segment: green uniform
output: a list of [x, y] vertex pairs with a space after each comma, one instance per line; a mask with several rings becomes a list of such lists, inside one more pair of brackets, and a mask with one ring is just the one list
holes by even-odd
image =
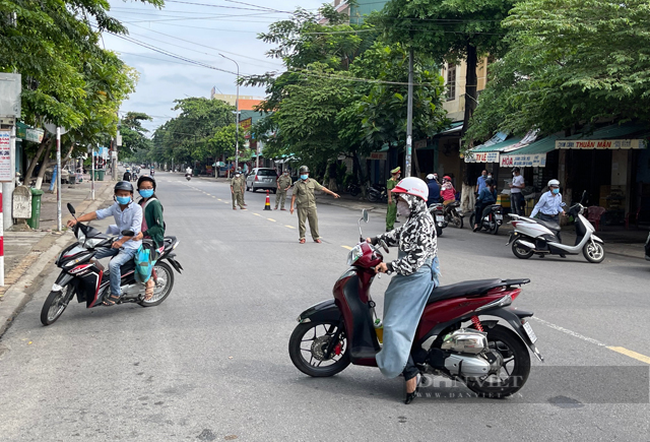
[[243, 175], [238, 176], [240, 177], [234, 177], [230, 180], [230, 184], [232, 187], [232, 197], [233, 209], [236, 209], [236, 204], [240, 206], [240, 208], [244, 209], [244, 203], [243, 196], [245, 188], [245, 179]]
[[276, 194], [275, 209], [277, 209], [280, 202], [282, 211], [284, 209], [286, 200], [287, 192], [287, 188], [291, 186], [292, 180], [289, 175], [282, 174], [277, 180], [277, 189]]
[[323, 186], [313, 179], [309, 178], [307, 181], [299, 180], [294, 184], [293, 193], [296, 199], [296, 203], [299, 227], [299, 235], [301, 240], [305, 238], [306, 229], [305, 222], [308, 219], [312, 238], [315, 240], [320, 239], [318, 228], [318, 220], [315, 199], [314, 191], [323, 189]]
[[[386, 231], [390, 231], [394, 229], [394, 224], [396, 220], [397, 211], [395, 199], [393, 195], [391, 195], [391, 199], [392, 203], [388, 204], [386, 219]], [[390, 192], [397, 185], [397, 181], [391, 178], [387, 182], [387, 192]]]

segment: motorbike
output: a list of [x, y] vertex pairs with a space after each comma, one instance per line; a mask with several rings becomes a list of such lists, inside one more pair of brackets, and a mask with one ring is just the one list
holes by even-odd
[[191, 174], [187, 173], [185, 175], [186, 180], [189, 181], [191, 180]]
[[[503, 397], [513, 394], [524, 386], [530, 371], [530, 351], [542, 362], [543, 358], [535, 345], [537, 338], [527, 319], [533, 316], [532, 312], [511, 308], [511, 304], [522, 292], [522, 286], [529, 283], [529, 279], [484, 279], [437, 287], [431, 293], [417, 329], [411, 353], [416, 364], [421, 372], [461, 381], [473, 391], [485, 397]], [[374, 268], [383, 261], [382, 250], [387, 253], [388, 249], [383, 241], [374, 246], [364, 241], [360, 221], [368, 222], [368, 212], [364, 210], [358, 223], [361, 242], [349, 252], [347, 260], [348, 268], [334, 284], [332, 299], [317, 304], [302, 312], [297, 319], [298, 323], [291, 335], [288, 348], [291, 359], [297, 369], [311, 377], [326, 377], [336, 375], [350, 364], [377, 367], [375, 356], [380, 350], [383, 333], [370, 292], [371, 285], [377, 275]]]
[[376, 184], [375, 185], [369, 186], [367, 192], [367, 197], [368, 201], [373, 202], [382, 202], [387, 203], [388, 199], [387, 191], [386, 187]]
[[[65, 248], [56, 259], [55, 265], [62, 269], [42, 307], [41, 318], [42, 325], [51, 325], [61, 316], [75, 295], [79, 303], [85, 302], [88, 309], [103, 305], [104, 298], [110, 296], [110, 271], [94, 258], [99, 250], [110, 248], [115, 238], [105, 234], [94, 228], [79, 222], [72, 228], [77, 241]], [[175, 236], [164, 237], [164, 245], [158, 250], [159, 256], [151, 272], [155, 282], [154, 295], [149, 301], [144, 299], [145, 286], [135, 280], [135, 264], [134, 259], [122, 266], [122, 275], [121, 282], [122, 296], [115, 304], [136, 303], [144, 307], [152, 307], [161, 304], [170, 294], [174, 285], [174, 269], [180, 274], [184, 267], [176, 260], [174, 251], [179, 243]], [[74, 218], [75, 212], [74, 207], [68, 202], [68, 209]], [[129, 236], [133, 235], [132, 231], [123, 231], [122, 235]]]
[[356, 183], [351, 183], [347, 186], [346, 190], [351, 196], [355, 197], [359, 194], [361, 190], [360, 186]]
[[444, 207], [444, 212], [445, 222], [454, 226], [458, 228], [463, 228], [463, 214], [460, 208], [460, 201], [454, 201], [443, 207]]
[[649, 261], [650, 261], [650, 234], [649, 234], [645, 244], [645, 259]]
[[557, 235], [561, 229], [558, 224], [512, 214], [508, 215], [513, 219], [509, 222], [514, 228], [506, 245], [511, 245], [513, 253], [517, 258], [527, 259], [536, 254], [542, 257], [549, 255], [576, 255], [582, 252], [587, 261], [594, 263], [600, 263], [605, 259], [604, 241], [595, 235], [595, 228], [582, 214], [586, 209], [581, 203], [577, 203], [568, 210], [567, 215], [574, 218], [576, 229], [576, 242], [573, 246], [562, 244]]
[[[478, 222], [478, 231], [484, 229], [489, 233], [496, 235], [498, 232], [499, 228], [503, 223], [503, 209], [501, 205], [497, 204], [492, 204], [484, 208], [480, 222]], [[475, 221], [475, 214], [473, 213], [470, 217], [470, 225], [474, 227]]]
[[448, 227], [448, 221], [445, 215], [445, 206], [441, 203], [434, 203], [429, 206], [429, 210], [434, 220], [437, 236], [441, 236], [444, 228]]

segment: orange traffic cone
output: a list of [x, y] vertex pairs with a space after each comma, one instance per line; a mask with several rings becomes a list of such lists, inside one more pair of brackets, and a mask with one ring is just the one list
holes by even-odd
[[265, 203], [264, 210], [271, 210], [270, 199], [269, 195], [269, 191], [267, 189], [266, 194], [266, 198]]

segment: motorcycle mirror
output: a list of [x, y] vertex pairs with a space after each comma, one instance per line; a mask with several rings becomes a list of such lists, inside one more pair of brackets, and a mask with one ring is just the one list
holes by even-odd
[[124, 236], [126, 236], [130, 237], [135, 235], [133, 230], [129, 230], [131, 229], [127, 230], [124, 230], [120, 233]]
[[67, 203], [67, 207], [70, 213], [74, 216], [75, 214], [76, 213], [74, 208], [71, 203]]
[[362, 220], [366, 223], [370, 222], [369, 221], [369, 213], [367, 209], [362, 209]]

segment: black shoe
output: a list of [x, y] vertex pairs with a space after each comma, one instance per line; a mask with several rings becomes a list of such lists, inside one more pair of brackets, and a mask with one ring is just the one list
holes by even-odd
[[419, 373], [417, 376], [416, 374], [416, 389], [411, 393], [406, 393], [405, 401], [404, 402], [405, 404], [409, 404], [418, 396], [418, 392], [422, 377]]
[[563, 254], [558, 255], [562, 258], [566, 258], [566, 256], [567, 255]]

